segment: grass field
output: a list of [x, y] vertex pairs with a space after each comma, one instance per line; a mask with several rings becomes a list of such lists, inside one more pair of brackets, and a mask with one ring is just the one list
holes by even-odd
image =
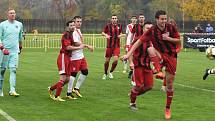
[[[154, 86], [153, 90], [138, 98], [137, 101], [137, 105], [139, 109], [135, 112], [129, 110], [129, 100], [128, 93], [130, 88], [130, 84], [126, 74], [122, 74], [122, 63], [120, 62], [114, 74], [114, 79], [101, 80], [103, 73], [104, 49], [96, 49], [94, 53], [91, 53], [85, 50], [85, 54], [87, 58], [89, 67], [89, 76], [81, 88], [81, 93], [83, 94], [83, 98], [78, 98], [78, 100], [62, 102], [55, 102], [49, 98], [47, 91], [47, 87], [54, 83], [58, 80], [58, 74], [56, 64], [56, 60], [58, 53], [58, 49], [50, 49], [45, 53], [43, 49], [24, 49], [22, 54], [20, 56], [20, 62], [19, 69], [17, 73], [17, 91], [22, 95], [16, 98], [8, 96], [8, 70], [6, 74], [4, 86], [4, 97], [0, 97], [0, 108], [18, 121], [160, 121], [164, 120], [164, 110], [166, 97], [165, 93], [160, 91], [161, 83], [159, 80], [155, 80]], [[189, 50], [186, 52], [180, 52], [178, 60], [177, 76], [174, 85], [175, 89], [175, 93], [172, 105], [172, 121], [214, 121], [215, 117], [214, 113], [215, 111], [215, 86], [214, 75], [210, 75], [206, 81], [202, 81], [202, 75], [206, 67], [207, 68], [212, 68], [214, 64], [214, 61], [208, 60], [203, 53], [201, 53], [195, 50]], [[0, 115], [0, 121], [7, 121], [4, 117]], [[67, 86], [65, 86], [62, 95], [64, 97]]]

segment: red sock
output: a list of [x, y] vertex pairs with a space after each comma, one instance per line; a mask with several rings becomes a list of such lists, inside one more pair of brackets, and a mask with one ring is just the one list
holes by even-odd
[[164, 77], [163, 82], [163, 86], [166, 86], [166, 79]]
[[55, 98], [56, 97], [60, 96], [62, 89], [62, 87], [64, 82], [65, 81], [61, 80], [59, 82], [58, 80], [56, 92]]
[[166, 108], [170, 108], [171, 103], [172, 101], [173, 95], [173, 91], [168, 91], [167, 89], [167, 97], [166, 104]]
[[57, 88], [58, 82], [56, 83], [52, 86], [51, 87], [50, 89], [53, 91], [54, 90]]
[[114, 61], [112, 64], [112, 66], [110, 72], [113, 72], [117, 65], [118, 61]]
[[109, 62], [105, 62], [104, 65], [104, 71], [107, 76], [108, 66], [109, 68]]
[[156, 71], [159, 72], [161, 69], [160, 63], [160, 59], [156, 56], [150, 56], [151, 61]]
[[133, 88], [131, 89], [130, 100], [131, 102], [129, 103], [135, 103], [136, 101], [136, 99], [139, 93], [135, 88]]

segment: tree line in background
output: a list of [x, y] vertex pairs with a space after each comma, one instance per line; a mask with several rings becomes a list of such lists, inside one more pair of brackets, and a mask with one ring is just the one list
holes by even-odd
[[[212, 8], [215, 6], [215, 0], [0, 0], [0, 12], [3, 13], [7, 10], [8, 7], [12, 7], [16, 9], [17, 15], [20, 19], [61, 19], [66, 20], [70, 18], [75, 15], [81, 15], [86, 20], [92, 21], [93, 20], [104, 20], [110, 18], [111, 14], [115, 14], [119, 16], [120, 19], [127, 19], [133, 15], [137, 15], [142, 12], [146, 17], [153, 20], [155, 11], [159, 9], [167, 10], [169, 16], [179, 21], [181, 21], [183, 17], [184, 12], [184, 19], [188, 21], [191, 20], [204, 20], [213, 21], [215, 18], [215, 9]], [[0, 18], [5, 18], [5, 14], [0, 14]]]

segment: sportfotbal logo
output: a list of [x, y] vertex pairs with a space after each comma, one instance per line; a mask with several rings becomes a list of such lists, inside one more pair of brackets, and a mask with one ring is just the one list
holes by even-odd
[[207, 38], [199, 38], [195, 39], [188, 37], [187, 39], [188, 41], [186, 42], [191, 43], [215, 43], [215, 39]]

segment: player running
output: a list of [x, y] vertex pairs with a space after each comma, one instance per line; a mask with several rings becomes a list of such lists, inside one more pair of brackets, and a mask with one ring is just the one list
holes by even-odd
[[177, 58], [177, 54], [176, 49], [177, 49], [176, 45], [180, 44], [180, 35], [176, 28], [172, 25], [168, 23], [167, 22], [167, 16], [165, 11], [162, 10], [158, 10], [155, 15], [156, 21], [156, 25], [154, 26], [141, 36], [139, 40], [133, 45], [131, 49], [127, 54], [128, 55], [123, 56], [124, 59], [126, 59], [133, 53], [135, 49], [141, 45], [143, 43], [149, 41], [151, 41], [154, 47], [161, 55], [163, 59], [163, 64], [166, 68], [165, 70], [167, 85], [167, 96], [165, 112], [165, 117], [166, 119], [170, 119], [171, 117], [171, 113], [170, 106], [172, 101], [173, 95], [173, 83], [175, 76], [176, 72]]

